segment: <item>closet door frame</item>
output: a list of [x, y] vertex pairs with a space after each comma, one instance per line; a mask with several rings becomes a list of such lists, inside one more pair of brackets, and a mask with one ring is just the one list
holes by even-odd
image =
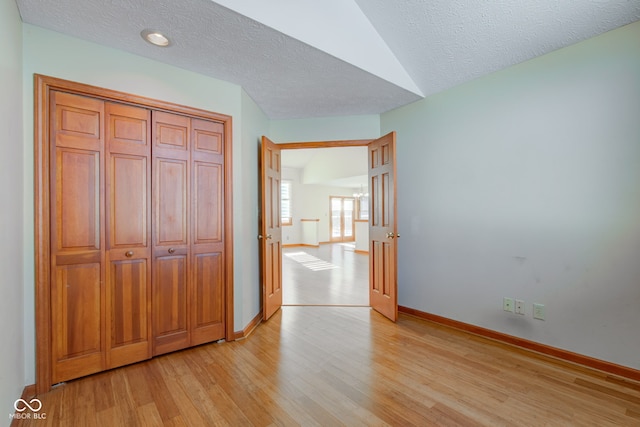
[[224, 125], [224, 244], [225, 259], [224, 268], [225, 340], [230, 341], [235, 340], [233, 302], [233, 230], [232, 191], [232, 117], [226, 115], [154, 99], [42, 75], [34, 74], [34, 145], [35, 239], [35, 324], [36, 346], [36, 394], [48, 392], [52, 385], [51, 297], [50, 286], [51, 281], [50, 268], [51, 253], [50, 246], [50, 175], [50, 151], [49, 112], [50, 92], [54, 90], [156, 110], [160, 110], [218, 122]]

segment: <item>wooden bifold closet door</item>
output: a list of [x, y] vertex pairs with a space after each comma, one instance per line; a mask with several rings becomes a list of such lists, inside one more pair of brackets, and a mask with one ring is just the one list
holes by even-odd
[[160, 354], [218, 339], [224, 337], [223, 248], [223, 180], [224, 174], [223, 129], [221, 124], [158, 111], [153, 117], [154, 139], [153, 153], [154, 185], [154, 236], [153, 253], [154, 275], [153, 297], [154, 355]]
[[225, 143], [223, 123], [58, 91], [51, 91], [49, 104], [50, 284], [51, 384], [150, 358], [155, 355], [225, 338], [225, 197]]

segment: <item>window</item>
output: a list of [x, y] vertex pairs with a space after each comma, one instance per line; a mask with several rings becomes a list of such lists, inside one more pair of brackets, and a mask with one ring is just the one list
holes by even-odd
[[357, 199], [358, 205], [358, 219], [361, 220], [368, 220], [369, 218], [369, 197], [367, 196], [363, 196]]
[[354, 217], [355, 211], [355, 199], [351, 197], [332, 196], [330, 199], [330, 205], [331, 221], [330, 226], [331, 234], [330, 239], [332, 242], [337, 241], [345, 242], [346, 241], [353, 241], [355, 233]]
[[292, 225], [292, 210], [291, 205], [292, 183], [291, 181], [283, 180], [281, 183], [281, 221], [282, 225]]

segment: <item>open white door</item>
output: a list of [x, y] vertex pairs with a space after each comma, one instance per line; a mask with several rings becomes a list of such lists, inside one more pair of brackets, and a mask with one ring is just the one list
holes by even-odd
[[397, 301], [397, 239], [399, 235], [397, 231], [396, 186], [396, 133], [392, 132], [368, 144], [368, 171], [370, 202], [369, 243], [369, 291], [371, 307], [391, 320], [395, 322], [398, 316]]

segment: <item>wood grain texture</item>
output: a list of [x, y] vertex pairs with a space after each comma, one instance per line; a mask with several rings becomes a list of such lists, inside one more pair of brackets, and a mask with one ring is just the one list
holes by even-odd
[[396, 168], [395, 148], [396, 140], [395, 132], [392, 132], [370, 143], [368, 147], [368, 174], [370, 197], [369, 248], [370, 257], [369, 282], [369, 298], [370, 306], [393, 321], [397, 320], [397, 240], [394, 235], [398, 234], [397, 227]]
[[115, 103], [106, 103], [106, 165], [105, 170], [106, 192], [105, 208], [106, 212], [106, 276], [107, 282], [106, 303], [107, 309], [106, 370], [147, 359], [151, 356], [151, 189], [151, 110]]
[[267, 320], [282, 306], [282, 229], [280, 199], [281, 191], [281, 148], [263, 135], [262, 140], [260, 159], [260, 198], [261, 202], [260, 219], [260, 270], [262, 290], [262, 304], [263, 320]]
[[365, 146], [369, 144], [373, 140], [369, 139], [362, 139], [360, 140], [344, 140], [322, 141], [296, 142], [278, 143], [278, 146], [282, 149], [298, 149], [321, 148], [329, 148], [350, 147]]
[[469, 324], [451, 319], [403, 306], [399, 306], [398, 310], [403, 313], [407, 314], [474, 334], [533, 351], [590, 368], [599, 370], [633, 380], [640, 381], [640, 371], [631, 368], [557, 348], [492, 330]]
[[51, 346], [52, 384], [104, 370], [106, 337], [106, 297], [104, 248], [105, 234], [104, 192], [104, 117], [105, 107], [103, 101], [55, 91], [50, 96], [50, 161], [49, 168], [51, 204], [50, 209], [51, 231], [50, 240], [51, 268], [50, 272]]
[[638, 425], [640, 410], [640, 383], [580, 367], [400, 313], [397, 323], [392, 323], [370, 308], [318, 307], [283, 307], [267, 322], [261, 323], [248, 339], [222, 344], [209, 344], [73, 381], [39, 396], [46, 420], [16, 420], [12, 426], [62, 426], [125, 425], [129, 426], [288, 425], [341, 425], [454, 426], [629, 426]]
[[[205, 167], [204, 179], [217, 180], [218, 193], [202, 203], [204, 211], [214, 201], [225, 214], [215, 224], [199, 221], [206, 241], [213, 234], [224, 254], [208, 277], [220, 278], [220, 269], [224, 270], [221, 287], [215, 291], [217, 307], [222, 302], [223, 309], [218, 312], [225, 320], [220, 329], [227, 340], [235, 339], [233, 307], [233, 253], [232, 118], [226, 115], [41, 75], [34, 75], [35, 222], [36, 389], [40, 394], [50, 389], [53, 377], [52, 302], [52, 265], [70, 265], [76, 262], [105, 264], [105, 260], [93, 253], [104, 252], [105, 236], [105, 202], [115, 208], [106, 215], [117, 216], [118, 227], [112, 228], [107, 236], [107, 264], [114, 268], [104, 267], [100, 273], [101, 301], [100, 317], [103, 324], [106, 310], [110, 327], [102, 327], [101, 343], [133, 344], [140, 353], [145, 352], [140, 330], [146, 328], [150, 334], [151, 322], [144, 323], [135, 306], [141, 311], [145, 303], [139, 283], [151, 278], [151, 263], [147, 263], [147, 275], [137, 268], [129, 269], [123, 259], [150, 258], [147, 241], [151, 233], [151, 217], [130, 215], [151, 206], [151, 199], [141, 197], [138, 190], [150, 182], [148, 155], [149, 110], [175, 113], [190, 117], [194, 125], [194, 158], [201, 154], [223, 160], [217, 163], [215, 173]], [[68, 211], [62, 209], [58, 215], [54, 187], [62, 182], [50, 166], [59, 159], [70, 174], [66, 174], [66, 183], [83, 183], [82, 175], [100, 174], [100, 210], [97, 222], [95, 206], [85, 203], [84, 210]], [[104, 159], [102, 138], [106, 133], [114, 156], [106, 162], [105, 171], [92, 168], [85, 153], [96, 152]], [[105, 198], [103, 174], [122, 177], [117, 185], [123, 189], [123, 182], [132, 182], [132, 186], [114, 194], [109, 187]], [[49, 111], [59, 93], [60, 99], [89, 97], [64, 111]], [[125, 350], [122, 355], [107, 354], [107, 367], [128, 361], [130, 350]], [[69, 216], [69, 211], [79, 217], [79, 222], [72, 218], [64, 220], [65, 229], [59, 235], [55, 225], [58, 216]], [[127, 289], [105, 278], [107, 274], [117, 274], [130, 281]], [[103, 112], [92, 107], [92, 103], [107, 104], [110, 117], [104, 127]], [[86, 194], [97, 193], [95, 186], [76, 185], [73, 191]], [[167, 129], [165, 147], [175, 145], [173, 130]], [[137, 321], [123, 317], [124, 310], [132, 310]], [[74, 352], [81, 347], [75, 336], [70, 344]], [[52, 152], [57, 140], [60, 144], [60, 152]], [[147, 306], [150, 311], [150, 294], [146, 293]], [[86, 295], [76, 289], [71, 295]], [[114, 302], [124, 304], [120, 307], [111, 307]], [[63, 251], [52, 254], [59, 245]], [[97, 243], [101, 245], [99, 250], [92, 250]], [[89, 315], [76, 311], [80, 317]], [[106, 338], [105, 330], [112, 331]], [[208, 251], [212, 255], [221, 251]]]
[[257, 327], [262, 321], [263, 314], [260, 311], [241, 331], [236, 331], [235, 338], [238, 339], [247, 338]]

